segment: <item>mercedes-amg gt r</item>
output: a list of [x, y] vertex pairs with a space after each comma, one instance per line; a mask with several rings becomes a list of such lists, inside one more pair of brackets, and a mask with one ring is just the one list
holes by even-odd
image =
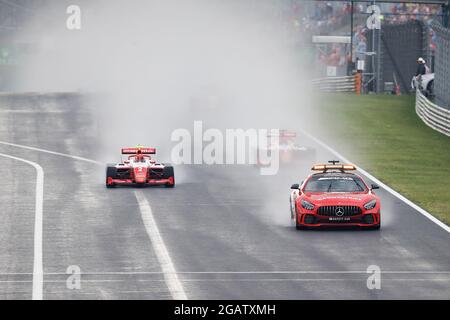
[[301, 184], [295, 184], [291, 186], [290, 203], [291, 219], [294, 220], [297, 229], [305, 229], [319, 227], [327, 227], [348, 226], [365, 228], [370, 229], [379, 229], [381, 221], [380, 216], [380, 198], [373, 192], [380, 187], [373, 184], [369, 187], [360, 176], [349, 171], [357, 170], [354, 165], [344, 164], [338, 164], [339, 161], [330, 161], [331, 164], [321, 164], [313, 166], [312, 170], [318, 172], [310, 174]]

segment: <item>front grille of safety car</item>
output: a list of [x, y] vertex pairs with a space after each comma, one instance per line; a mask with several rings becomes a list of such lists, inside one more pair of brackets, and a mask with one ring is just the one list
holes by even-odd
[[362, 212], [361, 208], [357, 206], [322, 206], [318, 208], [317, 213], [318, 215], [327, 216], [353, 216], [360, 215]]

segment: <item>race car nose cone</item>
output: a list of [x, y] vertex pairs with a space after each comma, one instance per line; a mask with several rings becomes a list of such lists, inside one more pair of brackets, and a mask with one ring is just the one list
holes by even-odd
[[134, 172], [135, 182], [138, 183], [145, 183], [147, 178], [147, 168], [143, 167], [136, 167], [135, 169], [134, 167]]

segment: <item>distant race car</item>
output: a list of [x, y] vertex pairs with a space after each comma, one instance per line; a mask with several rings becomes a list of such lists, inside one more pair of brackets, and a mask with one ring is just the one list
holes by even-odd
[[418, 89], [427, 97], [432, 97], [434, 93], [434, 78], [435, 74], [433, 73], [428, 73], [430, 74], [425, 74], [418, 77], [413, 77], [411, 82], [411, 86], [412, 90], [414, 90]]
[[369, 188], [361, 177], [356, 174], [348, 172], [356, 169], [355, 165], [343, 164], [338, 164], [339, 161], [332, 160], [327, 164], [314, 165], [312, 170], [319, 172], [310, 174], [302, 184], [295, 184], [291, 186], [290, 203], [291, 219], [295, 221], [296, 229], [305, 229], [326, 226], [332, 227], [341, 226], [349, 226], [360, 227], [370, 229], [379, 229], [381, 221], [380, 218], [380, 199], [372, 190], [380, 188], [373, 184]]
[[[316, 152], [314, 148], [299, 145], [296, 141], [297, 139], [297, 133], [293, 131], [286, 130], [282, 129], [277, 133], [271, 131], [268, 135], [268, 144], [262, 148], [258, 148], [256, 155], [258, 156], [257, 161], [257, 166], [262, 166], [269, 165], [262, 161], [259, 157], [260, 152], [277, 151], [279, 152], [279, 159], [281, 165], [291, 164], [295, 164], [301, 161], [306, 161], [311, 162], [316, 160]], [[278, 140], [272, 139], [274, 138], [278, 138]]]
[[154, 185], [162, 185], [171, 188], [175, 186], [174, 170], [172, 166], [167, 164], [159, 164], [149, 156], [156, 153], [156, 148], [147, 148], [139, 146], [135, 148], [122, 148], [122, 155], [128, 155], [127, 160], [117, 164], [108, 164], [106, 170], [106, 186], [109, 188], [119, 185], [133, 185], [137, 186]]

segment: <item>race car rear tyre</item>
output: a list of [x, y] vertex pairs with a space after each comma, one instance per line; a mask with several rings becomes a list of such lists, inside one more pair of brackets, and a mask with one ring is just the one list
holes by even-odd
[[165, 165], [163, 172], [163, 178], [166, 179], [172, 179], [173, 183], [168, 183], [165, 185], [167, 188], [171, 188], [175, 187], [175, 183], [174, 170], [172, 166], [170, 165]]
[[109, 178], [116, 179], [117, 174], [117, 170], [115, 166], [115, 164], [108, 164], [106, 168], [106, 179], [105, 184], [106, 182], [106, 187], [109, 188], [115, 187], [115, 184], [108, 184], [108, 180]]

